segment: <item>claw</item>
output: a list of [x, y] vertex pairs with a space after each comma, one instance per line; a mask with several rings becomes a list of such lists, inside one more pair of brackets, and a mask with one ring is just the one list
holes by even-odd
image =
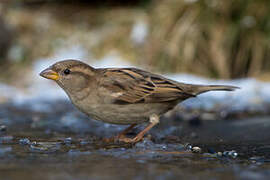
[[118, 136], [114, 136], [109, 138], [104, 138], [103, 141], [107, 143], [112, 143], [121, 141], [121, 139], [125, 139], [126, 137], [123, 135], [116, 135]]
[[135, 137], [133, 138], [128, 138], [124, 135], [135, 126], [137, 125], [135, 124], [132, 125], [126, 129], [121, 133], [117, 136], [110, 138], [103, 139], [106, 141], [104, 142], [117, 142], [132, 143], [136, 143], [142, 140], [145, 134], [153, 127], [159, 122], [159, 117], [156, 115], [152, 115], [150, 118], [150, 124]]
[[142, 140], [143, 140], [143, 136], [137, 136], [133, 138], [125, 138], [127, 137], [123, 138], [120, 138], [119, 140], [120, 142], [131, 143], [136, 143]]

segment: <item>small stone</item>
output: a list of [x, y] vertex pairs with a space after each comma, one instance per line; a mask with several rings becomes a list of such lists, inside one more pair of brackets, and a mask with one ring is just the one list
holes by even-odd
[[239, 155], [238, 154], [237, 152], [233, 152], [232, 155], [233, 158], [235, 158]]
[[0, 131], [3, 132], [7, 130], [7, 127], [4, 125], [0, 125]]
[[31, 144], [31, 142], [28, 138], [24, 138], [19, 140], [19, 144], [23, 145], [27, 145]]
[[162, 149], [165, 150], [167, 149], [167, 146], [166, 145], [162, 145]]
[[37, 144], [36, 140], [35, 142], [34, 140], [31, 144], [32, 146], [33, 144], [33, 146]]
[[229, 157], [232, 158], [236, 158], [238, 155], [238, 153], [234, 150], [230, 151], [225, 151], [223, 152], [223, 156]]
[[188, 144], [183, 145], [185, 146], [186, 150], [191, 151], [192, 151], [192, 147], [193, 149], [192, 145]]
[[193, 147], [192, 150], [193, 153], [201, 153], [201, 148], [199, 147]]
[[72, 138], [70, 137], [66, 138], [64, 140], [65, 145], [66, 144], [71, 144], [72, 140]]
[[250, 162], [253, 163], [263, 162], [264, 161], [264, 157], [256, 156], [252, 156], [254, 157], [249, 158]]
[[30, 149], [31, 151], [36, 152], [54, 152], [58, 151], [61, 147], [61, 144], [58, 142], [33, 142], [32, 144], [31, 142]]
[[218, 152], [217, 155], [217, 156], [221, 157], [223, 155], [222, 152]]

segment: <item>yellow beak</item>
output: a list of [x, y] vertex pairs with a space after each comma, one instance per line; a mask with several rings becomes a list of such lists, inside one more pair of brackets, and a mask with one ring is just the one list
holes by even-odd
[[40, 73], [40, 77], [41, 76], [48, 79], [57, 80], [59, 79], [59, 74], [58, 73], [54, 71], [49, 68], [48, 68], [44, 70]]

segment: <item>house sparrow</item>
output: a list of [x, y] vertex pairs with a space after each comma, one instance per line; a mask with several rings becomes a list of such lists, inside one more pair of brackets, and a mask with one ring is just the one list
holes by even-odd
[[[198, 85], [186, 84], [171, 80], [159, 75], [135, 68], [101, 68], [97, 69], [77, 60], [64, 60], [54, 64], [40, 73], [42, 77], [53, 80], [66, 92], [72, 102], [78, 109], [94, 119], [103, 121], [107, 123], [131, 125], [117, 136], [112, 139], [116, 140], [133, 143], [141, 140], [145, 134], [154, 126], [159, 123], [159, 117], [163, 114], [172, 109], [179, 103], [187, 99], [208, 91], [222, 90], [227, 91], [232, 91], [238, 88], [234, 86], [212, 85]], [[126, 133], [138, 124], [145, 122], [149, 122], [146, 128], [133, 138], [124, 137]]]

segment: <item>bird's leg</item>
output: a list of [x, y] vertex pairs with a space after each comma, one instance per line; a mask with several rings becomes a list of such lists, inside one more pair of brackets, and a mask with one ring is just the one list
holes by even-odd
[[118, 140], [128, 143], [134, 143], [139, 141], [143, 139], [144, 135], [153, 127], [157, 124], [159, 123], [159, 116], [155, 114], [153, 115], [151, 115], [150, 118], [150, 124], [143, 130], [133, 138], [121, 138]]
[[130, 126], [125, 129], [116, 136], [117, 139], [124, 138], [127, 133], [137, 125], [138, 124], [131, 124]]
[[121, 139], [125, 139], [126, 137], [125, 136], [130, 130], [134, 128], [137, 124], [131, 124], [130, 126], [125, 129], [116, 136], [109, 138], [105, 138], [104, 141], [109, 142], [113, 142]]

